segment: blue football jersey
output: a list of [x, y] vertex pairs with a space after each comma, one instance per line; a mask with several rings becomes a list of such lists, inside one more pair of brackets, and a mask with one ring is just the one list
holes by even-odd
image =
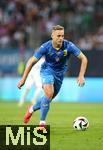
[[45, 61], [42, 66], [42, 67], [46, 66], [47, 68], [52, 70], [57, 73], [64, 73], [67, 69], [67, 62], [71, 54], [76, 55], [74, 56], [78, 56], [80, 53], [81, 52], [79, 48], [75, 46], [76, 45], [71, 42], [66, 40], [63, 40], [63, 42], [62, 47], [58, 50], [54, 48], [52, 44], [52, 40], [50, 40], [48, 41], [40, 46], [40, 47], [34, 54], [34, 58], [35, 56], [38, 60], [39, 59], [43, 56], [45, 57]]

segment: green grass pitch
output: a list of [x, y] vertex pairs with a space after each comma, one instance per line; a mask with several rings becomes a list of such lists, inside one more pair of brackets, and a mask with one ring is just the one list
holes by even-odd
[[[50, 124], [51, 129], [50, 142], [51, 142], [50, 149], [53, 150], [103, 150], [103, 104], [101, 103], [51, 103], [51, 107], [47, 118], [47, 124]], [[28, 103], [25, 103], [23, 107], [19, 108], [16, 102], [0, 102], [0, 125], [23, 125], [23, 119]], [[72, 123], [75, 118], [82, 115], [82, 116], [86, 116], [89, 121], [90, 125], [87, 131], [75, 131], [72, 126]], [[39, 111], [34, 113], [29, 123], [29, 125], [38, 124], [39, 120]]]

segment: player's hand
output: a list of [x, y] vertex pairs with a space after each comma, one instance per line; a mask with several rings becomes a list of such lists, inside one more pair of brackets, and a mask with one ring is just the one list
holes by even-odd
[[83, 86], [85, 85], [85, 81], [84, 76], [79, 76], [77, 79], [78, 86], [82, 87]]
[[17, 87], [20, 89], [21, 89], [21, 88], [24, 84], [25, 83], [24, 80], [21, 79], [18, 83]]

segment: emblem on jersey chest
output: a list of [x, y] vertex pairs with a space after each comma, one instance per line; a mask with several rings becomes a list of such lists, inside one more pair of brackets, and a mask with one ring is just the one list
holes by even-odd
[[57, 55], [60, 55], [62, 53], [60, 52], [56, 52]]
[[61, 59], [58, 57], [55, 58], [56, 62], [57, 62]]
[[67, 49], [63, 50], [64, 54], [64, 56], [67, 56]]
[[53, 51], [48, 54], [54, 59], [55, 59], [56, 62], [60, 61], [60, 59], [61, 59], [66, 56], [67, 56], [67, 49], [63, 49], [65, 50]]

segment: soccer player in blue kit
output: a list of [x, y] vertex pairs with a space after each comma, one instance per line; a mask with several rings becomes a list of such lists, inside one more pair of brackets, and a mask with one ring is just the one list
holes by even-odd
[[38, 100], [36, 104], [31, 106], [30, 107], [26, 113], [24, 117], [24, 123], [28, 123], [33, 113], [34, 112], [39, 109], [40, 109], [40, 122], [39, 126], [43, 128], [45, 128], [46, 123], [45, 121], [50, 107], [50, 103], [53, 98], [57, 95], [61, 87], [64, 75], [68, 67], [67, 63], [69, 58], [71, 54], [75, 55], [76, 57], [80, 59], [81, 63], [79, 74], [77, 80], [77, 82], [79, 86], [83, 86], [85, 83], [84, 75], [87, 67], [87, 60], [86, 56], [82, 53], [80, 49], [76, 47], [76, 45], [69, 41], [64, 39], [64, 27], [60, 26], [61, 25], [57, 25], [52, 28], [52, 32], [51, 37], [52, 39], [41, 45], [40, 47], [28, 61], [21, 80], [19, 81], [18, 86], [19, 89], [23, 86], [30, 71], [33, 65], [35, 65], [38, 60], [43, 56], [45, 57], [45, 62], [41, 65], [41, 69], [40, 73], [42, 81], [42, 84], [44, 92], [44, 96], [39, 99]]

